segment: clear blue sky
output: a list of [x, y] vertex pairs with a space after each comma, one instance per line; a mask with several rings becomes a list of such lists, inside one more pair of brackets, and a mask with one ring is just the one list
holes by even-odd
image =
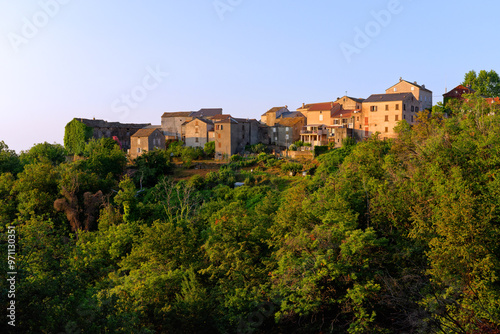
[[[461, 82], [465, 73], [471, 69], [500, 71], [497, 20], [500, 4], [495, 1], [441, 1], [381, 0], [369, 1], [219, 0], [143, 0], [139, 1], [97, 0], [0, 0], [0, 139], [19, 152], [43, 141], [63, 143], [64, 125], [75, 117], [106, 119], [110, 121], [160, 123], [162, 112], [170, 111], [197, 110], [204, 107], [222, 107], [224, 112], [240, 117], [256, 118], [273, 106], [287, 105], [293, 110], [305, 103], [332, 101], [348, 92], [350, 96], [367, 98], [371, 94], [382, 93], [401, 78], [425, 85], [434, 92], [434, 103], [439, 102], [447, 84], [449, 90]], [[369, 31], [369, 41], [356, 37], [358, 30]], [[378, 24], [373, 14], [382, 11], [391, 15], [380, 15]], [[351, 53], [348, 58], [342, 50], [348, 45]], [[156, 80], [148, 73], [160, 71]]]

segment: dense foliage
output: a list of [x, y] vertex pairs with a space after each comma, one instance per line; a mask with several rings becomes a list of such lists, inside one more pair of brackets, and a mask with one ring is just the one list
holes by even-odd
[[65, 126], [64, 144], [65, 148], [67, 149], [69, 153], [79, 155], [83, 154], [84, 149], [86, 144], [92, 137], [93, 133], [93, 129], [81, 122], [76, 119], [74, 119]]
[[[450, 119], [438, 111], [421, 114], [414, 128], [400, 121], [398, 139], [383, 141], [375, 137], [355, 145], [349, 142], [318, 157], [314, 176], [277, 176], [267, 172], [284, 165], [283, 170], [300, 167], [262, 153], [248, 160], [239, 158], [204, 176], [195, 175], [188, 181], [172, 181], [169, 154], [183, 147], [171, 148], [170, 153], [152, 152], [137, 161], [133, 178], [123, 175], [124, 164], [116, 149], [103, 143], [88, 143], [84, 160], [54, 164], [43, 159], [30, 161], [18, 175], [7, 169], [0, 176], [0, 222], [4, 232], [7, 225], [16, 226], [18, 244], [17, 329], [27, 333], [428, 333], [500, 333], [500, 113], [468, 103], [461, 106]], [[244, 187], [233, 188], [234, 181], [246, 179]], [[242, 169], [248, 162], [255, 166], [252, 172]], [[7, 298], [3, 292], [1, 304], [5, 310]], [[1, 252], [4, 267], [6, 252]]]

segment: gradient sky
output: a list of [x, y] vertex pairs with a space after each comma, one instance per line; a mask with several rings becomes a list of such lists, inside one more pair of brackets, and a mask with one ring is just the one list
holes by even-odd
[[[288, 105], [291, 111], [305, 103], [332, 101], [348, 92], [349, 96], [368, 98], [370, 94], [382, 93], [402, 77], [409, 81], [417, 81], [433, 91], [434, 103], [441, 101], [443, 93], [459, 84], [468, 70], [500, 70], [497, 21], [500, 5], [498, 1], [439, 1], [383, 0], [367, 1], [221, 0], [107, 1], [85, 0], [0, 0], [0, 139], [18, 152], [41, 142], [63, 143], [64, 127], [74, 117], [103, 119], [112, 121], [160, 124], [162, 112], [197, 110], [201, 108], [220, 107], [233, 116], [259, 119], [261, 114], [274, 106]], [[356, 52], [346, 57], [340, 46], [356, 48]], [[356, 35], [368, 29], [368, 40]], [[162, 73], [156, 80], [148, 73], [156, 71]], [[377, 24], [373, 13], [391, 14], [380, 16]]]

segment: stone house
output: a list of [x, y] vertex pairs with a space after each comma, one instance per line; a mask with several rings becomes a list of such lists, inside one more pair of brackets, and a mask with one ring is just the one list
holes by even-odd
[[140, 129], [144, 128], [151, 125], [150, 123], [139, 124], [131, 123], [108, 122], [103, 120], [77, 118], [73, 120], [76, 120], [80, 122], [93, 129], [93, 138], [97, 139], [104, 138], [111, 138], [117, 140], [123, 150], [126, 151], [131, 148], [131, 137], [134, 133]]
[[274, 145], [278, 146], [282, 148], [287, 148], [295, 142], [300, 140], [300, 134], [303, 128], [306, 124], [306, 117], [300, 117], [286, 118], [278, 118], [273, 126], [268, 127], [268, 142], [265, 142], [265, 144]]
[[347, 96], [343, 96], [343, 97], [337, 99], [334, 103], [340, 104], [342, 110], [360, 110], [362, 107], [362, 102], [365, 100], [361, 98], [355, 98]]
[[282, 114], [290, 112], [286, 106], [283, 107], [274, 107], [269, 110], [261, 116], [261, 122], [269, 126], [274, 126], [277, 119], [281, 117]]
[[379, 132], [381, 138], [385, 139], [398, 137], [394, 130], [394, 128], [399, 121], [405, 120], [411, 125], [415, 124], [417, 113], [420, 107], [420, 101], [411, 93], [395, 93], [391, 94], [376, 94], [372, 95], [363, 102], [361, 119], [360, 123], [355, 125], [357, 131], [361, 130], [361, 137], [364, 138], [370, 137], [374, 132]]
[[424, 85], [418, 85], [416, 81], [412, 83], [401, 78], [398, 83], [390, 87], [386, 90], [386, 94], [412, 93], [419, 102], [419, 110], [432, 109], [432, 91], [428, 90]]
[[214, 122], [215, 148], [215, 159], [225, 159], [237, 153], [244, 151], [246, 145], [254, 145], [259, 143], [259, 123], [254, 119], [245, 119], [229, 117], [228, 118], [219, 120]]
[[165, 112], [161, 118], [161, 123], [163, 134], [164, 132], [165, 139], [170, 140], [182, 140], [182, 125], [186, 122], [190, 121], [194, 118], [191, 116], [192, 112]]
[[195, 118], [204, 118], [208, 119], [218, 115], [222, 115], [222, 108], [203, 108], [198, 111], [172, 112], [166, 112], [162, 115], [161, 120], [162, 130], [167, 140], [177, 140], [184, 141], [183, 137], [182, 126]]
[[300, 133], [300, 139], [302, 142], [310, 144], [312, 147], [317, 146], [324, 146], [328, 145], [329, 139], [329, 135], [328, 126], [324, 124], [308, 124], [304, 126]]
[[[214, 130], [214, 124], [212, 120], [201, 118], [195, 118], [192, 120], [187, 122], [184, 126], [183, 132], [185, 145], [191, 147], [197, 147], [204, 148], [206, 143], [215, 139], [213, 137], [215, 133]], [[212, 138], [209, 136], [212, 135]]]
[[342, 109], [340, 104], [333, 102], [324, 102], [326, 103], [303, 104], [301, 108], [297, 108], [297, 111], [303, 114], [307, 119], [307, 124], [314, 124], [333, 125], [333, 119], [332, 117], [334, 113]]
[[454, 88], [448, 92], [444, 94], [443, 95], [443, 103], [446, 107], [446, 105], [449, 101], [454, 99], [459, 100], [464, 100], [463, 95], [470, 94], [474, 93], [476, 91], [469, 86], [467, 87], [462, 85], [458, 85], [458, 86]]
[[146, 152], [153, 150], [156, 148], [161, 149], [165, 149], [165, 137], [160, 129], [156, 128], [147, 128], [138, 130], [131, 138], [131, 147], [129, 153], [131, 159], [134, 159]]

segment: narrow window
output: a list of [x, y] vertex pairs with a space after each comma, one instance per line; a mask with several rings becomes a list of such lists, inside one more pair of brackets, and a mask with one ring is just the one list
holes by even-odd
[[388, 111], [389, 109], [389, 105], [385, 105], [385, 110]]
[[399, 104], [396, 104], [395, 106], [395, 110], [399, 110]]
[[398, 121], [399, 119], [399, 115], [395, 115], [395, 121]]
[[385, 115], [385, 121], [388, 122], [389, 120], [389, 116], [387, 115]]
[[387, 134], [388, 130], [388, 127], [385, 127], [385, 131]]

